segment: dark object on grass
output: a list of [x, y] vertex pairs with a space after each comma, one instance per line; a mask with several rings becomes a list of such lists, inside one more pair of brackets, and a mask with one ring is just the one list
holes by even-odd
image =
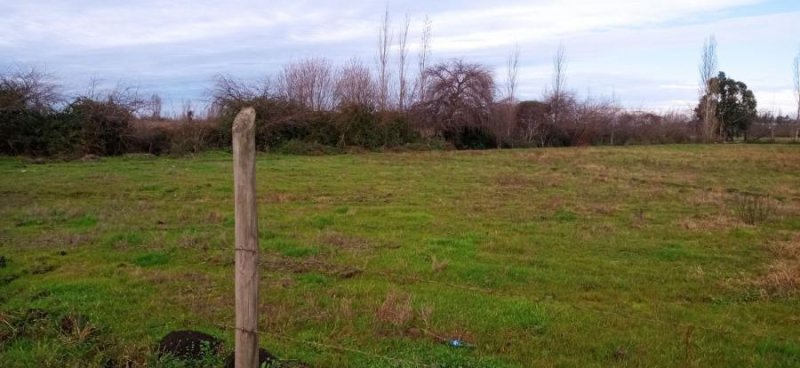
[[619, 361], [620, 360], [624, 360], [627, 358], [628, 354], [627, 349], [621, 346], [620, 346], [614, 351], [613, 355], [614, 359]]
[[0, 268], [5, 268], [7, 263], [7, 258], [6, 260], [5, 256], [0, 256]]
[[357, 276], [363, 272], [359, 269], [355, 268], [350, 268], [342, 271], [338, 274], [341, 278], [345, 279], [349, 279], [354, 277]]
[[121, 361], [112, 358], [108, 358], [102, 365], [101, 368], [125, 368], [138, 367], [131, 359], [125, 358]]
[[159, 357], [166, 355], [176, 358], [188, 360], [197, 360], [202, 359], [208, 355], [216, 353], [221, 346], [221, 341], [215, 337], [201, 332], [185, 330], [180, 331], [173, 331], [166, 335], [159, 343], [157, 351]]
[[30, 274], [35, 275], [45, 274], [53, 271], [58, 268], [58, 266], [50, 264], [38, 264], [29, 270]]
[[[278, 367], [283, 366], [278, 364], [278, 359], [273, 355], [264, 349], [259, 349], [259, 367]], [[224, 368], [235, 368], [235, 353], [233, 352], [226, 358]]]
[[82, 315], [78, 314], [70, 314], [63, 316], [60, 320], [59, 324], [62, 333], [67, 334], [75, 333], [84, 330], [89, 331], [89, 326], [88, 318]]
[[298, 360], [281, 360], [276, 366], [280, 368], [310, 368], [311, 366], [305, 363]]
[[67, 252], [63, 250], [59, 252], [59, 255], [62, 256], [66, 256], [67, 254]]

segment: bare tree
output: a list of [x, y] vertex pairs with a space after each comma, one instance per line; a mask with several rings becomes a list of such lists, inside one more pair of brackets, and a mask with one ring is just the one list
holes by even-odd
[[432, 23], [429, 17], [426, 16], [423, 24], [423, 28], [420, 41], [420, 45], [418, 57], [418, 69], [419, 73], [417, 83], [417, 94], [416, 98], [420, 101], [425, 101], [425, 96], [426, 80], [427, 76], [426, 72], [431, 51], [431, 37]]
[[378, 65], [379, 97], [378, 103], [380, 111], [384, 111], [388, 108], [389, 96], [389, 83], [391, 78], [389, 68], [390, 47], [392, 42], [391, 25], [389, 14], [388, 6], [387, 4], [382, 22], [379, 28], [378, 39], [378, 53], [377, 57]]
[[[615, 121], [620, 109], [616, 102], [615, 97], [607, 98], [601, 97], [599, 98], [587, 97], [585, 101], [577, 102], [568, 110], [571, 112], [569, 122], [566, 127], [566, 132], [570, 145], [586, 145], [603, 143], [603, 134], [609, 133], [613, 138]], [[609, 142], [613, 139], [609, 137]]]
[[148, 103], [147, 109], [148, 109], [150, 114], [149, 118], [155, 121], [161, 120], [162, 107], [163, 105], [161, 96], [156, 93], [152, 94]]
[[610, 132], [609, 137], [609, 143], [611, 146], [615, 145], [615, 135], [617, 126], [619, 122], [619, 116], [623, 109], [621, 108], [615, 92], [613, 90], [610, 102], [613, 107], [613, 113], [609, 122], [609, 128]]
[[245, 101], [260, 97], [266, 97], [272, 95], [272, 84], [270, 79], [266, 79], [261, 85], [253, 85], [243, 81], [238, 80], [228, 75], [221, 74], [214, 77], [214, 86], [210, 92], [213, 106], [219, 107], [226, 106], [228, 103]]
[[506, 97], [510, 100], [514, 100], [517, 87], [518, 87], [518, 73], [520, 50], [518, 43], [508, 57], [506, 67], [507, 65], [506, 86]]
[[710, 35], [704, 42], [699, 70], [700, 76], [700, 88], [702, 116], [702, 132], [704, 140], [709, 141], [713, 138], [718, 124], [717, 124], [714, 112], [715, 108], [712, 96], [716, 93], [717, 88], [714, 82], [718, 72], [717, 43], [714, 35]]
[[793, 70], [793, 79], [794, 91], [797, 107], [794, 125], [794, 140], [796, 141], [800, 139], [800, 49], [798, 49], [798, 52], [793, 61], [792, 72]]
[[407, 76], [408, 60], [407, 62], [408, 54], [407, 42], [411, 19], [409, 15], [406, 14], [404, 23], [399, 33], [398, 48], [399, 63], [398, 67], [399, 79], [398, 104], [399, 111], [405, 111], [408, 97], [408, 83]]
[[793, 79], [794, 89], [797, 106], [796, 119], [798, 124], [800, 124], [800, 49], [795, 57], [793, 63]]
[[5, 110], [14, 110], [29, 109], [43, 112], [51, 109], [63, 99], [58, 91], [59, 87], [53, 81], [51, 76], [34, 68], [28, 69], [22, 69], [6, 74], [0, 75], [0, 111]]
[[552, 115], [554, 124], [559, 124], [562, 118], [562, 113], [566, 91], [566, 66], [565, 47], [561, 44], [560, 44], [553, 59], [552, 84], [550, 94], [547, 99], [551, 106]]
[[507, 61], [506, 80], [505, 86], [506, 90], [506, 98], [504, 111], [504, 115], [502, 120], [504, 125], [504, 132], [509, 144], [513, 145], [513, 136], [516, 123], [515, 111], [516, 101], [516, 92], [518, 85], [518, 74], [520, 50], [518, 43], [509, 56]]
[[335, 98], [339, 106], [356, 105], [374, 107], [376, 94], [376, 88], [369, 67], [363, 64], [359, 59], [353, 58], [346, 63], [338, 72], [335, 89]]
[[108, 104], [115, 104], [121, 106], [132, 114], [140, 113], [148, 104], [146, 98], [142, 96], [138, 86], [128, 86], [118, 82], [111, 90], [97, 91], [96, 92], [97, 101], [105, 100]]
[[426, 70], [428, 82], [425, 93], [426, 99], [423, 103], [425, 118], [430, 127], [441, 133], [467, 127], [484, 127], [489, 119], [491, 107], [493, 102], [495, 86], [491, 71], [485, 66], [479, 64], [467, 63], [462, 60], [452, 60], [448, 62], [438, 64]]
[[329, 110], [333, 107], [334, 89], [335, 85], [333, 77], [333, 70], [330, 62], [324, 58], [307, 58], [284, 66], [279, 78], [278, 83], [279, 93], [284, 97], [291, 101], [301, 105], [308, 109], [315, 111]]

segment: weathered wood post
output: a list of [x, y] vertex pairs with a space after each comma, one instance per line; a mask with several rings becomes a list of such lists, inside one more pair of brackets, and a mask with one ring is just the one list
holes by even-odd
[[258, 285], [259, 281], [258, 264], [258, 241], [255, 163], [255, 111], [251, 106], [240, 111], [234, 121], [232, 128], [232, 138], [234, 177], [235, 203], [235, 304], [236, 323], [235, 344], [235, 368], [257, 368], [259, 364], [258, 357], [258, 336], [257, 331], [258, 309]]

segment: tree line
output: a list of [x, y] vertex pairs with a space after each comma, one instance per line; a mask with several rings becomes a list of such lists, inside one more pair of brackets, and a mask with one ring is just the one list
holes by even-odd
[[388, 10], [379, 28], [375, 66], [354, 58], [338, 65], [325, 58], [307, 58], [288, 63], [276, 73], [258, 82], [238, 80], [227, 75], [218, 75], [209, 91], [210, 103], [204, 115], [199, 117], [188, 102], [179, 117], [162, 118], [162, 99], [156, 94], [145, 97], [132, 87], [99, 92], [94, 89], [78, 96], [64, 97], [50, 77], [31, 68], [0, 74], [0, 152], [7, 154], [46, 155], [116, 155], [131, 152], [178, 154], [229, 148], [232, 119], [243, 106], [253, 106], [257, 113], [257, 147], [264, 151], [303, 153], [338, 152], [351, 149], [425, 149], [450, 147], [459, 149], [679, 143], [772, 139], [779, 135], [797, 138], [800, 125], [800, 52], [793, 65], [798, 111], [794, 118], [757, 113], [755, 97], [747, 85], [719, 71], [714, 36], [707, 39], [701, 52], [699, 101], [692, 115], [624, 110], [613, 98], [580, 98], [567, 87], [567, 61], [565, 48], [561, 45], [554, 55], [551, 81], [540, 99], [519, 101], [517, 94], [520, 51], [516, 46], [508, 56], [503, 81], [498, 81], [489, 66], [460, 59], [431, 62], [431, 20], [424, 20], [414, 69], [408, 47], [410, 20], [408, 16], [394, 32]]

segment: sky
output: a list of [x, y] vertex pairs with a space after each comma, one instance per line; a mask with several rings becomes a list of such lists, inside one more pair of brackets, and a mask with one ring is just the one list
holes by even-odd
[[414, 59], [426, 15], [432, 23], [431, 55], [434, 62], [457, 58], [484, 64], [494, 71], [498, 86], [505, 82], [507, 59], [517, 45], [520, 51], [518, 99], [540, 99], [551, 80], [552, 58], [560, 44], [565, 48], [567, 87], [583, 98], [612, 98], [627, 108], [654, 111], [688, 111], [698, 99], [698, 66], [704, 39], [715, 35], [720, 68], [730, 77], [745, 82], [755, 93], [761, 110], [790, 114], [796, 111], [792, 80], [792, 60], [800, 51], [800, 0], [506, 0], [502, 2], [467, 0], [395, 0], [387, 2], [360, 0], [339, 1], [157, 0], [0, 0], [0, 72], [33, 66], [54, 76], [67, 94], [89, 90], [90, 84], [135, 86], [144, 93], [161, 93], [168, 110], [178, 110], [186, 99], [200, 106], [208, 99], [214, 76], [221, 74], [254, 81], [276, 74], [285, 63], [308, 57], [325, 57], [338, 64], [355, 57], [372, 66], [376, 64], [378, 29], [386, 7], [397, 30], [407, 15], [410, 19], [409, 50]]

